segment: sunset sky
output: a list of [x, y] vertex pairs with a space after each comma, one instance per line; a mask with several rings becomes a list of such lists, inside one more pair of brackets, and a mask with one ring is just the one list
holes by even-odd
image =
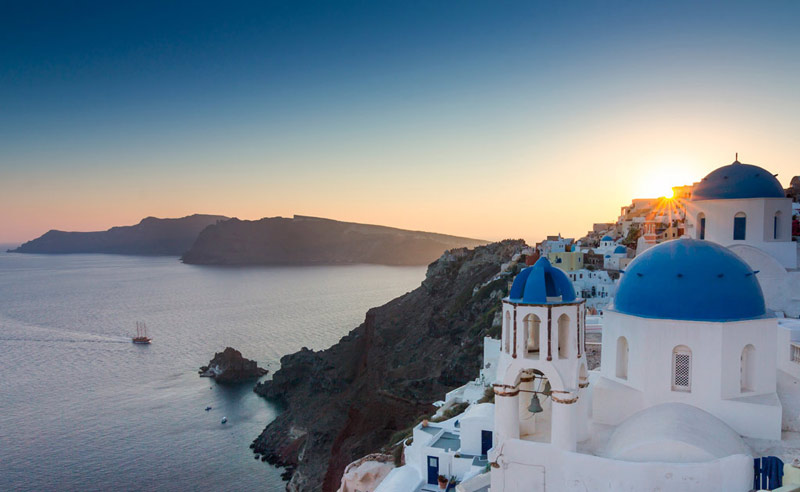
[[593, 222], [612, 221], [631, 198], [662, 195], [673, 185], [688, 184], [735, 158], [768, 168], [785, 186], [800, 167], [800, 2], [672, 2], [342, 1], [186, 2], [4, 2], [0, 26], [0, 242], [23, 242], [50, 230], [96, 230], [135, 223], [145, 216], [175, 217], [196, 213], [222, 214], [246, 219], [303, 214], [489, 239], [520, 237], [534, 241], [548, 234], [583, 235]]

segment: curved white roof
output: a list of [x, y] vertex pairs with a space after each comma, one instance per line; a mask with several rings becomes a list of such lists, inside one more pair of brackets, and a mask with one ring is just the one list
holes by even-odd
[[615, 460], [642, 462], [686, 463], [711, 461], [733, 455], [743, 454], [750, 455], [751, 451], [736, 432], [722, 421], [709, 413], [696, 407], [680, 403], [664, 403], [641, 411], [624, 421], [613, 433], [602, 455]]
[[388, 474], [375, 490], [375, 492], [406, 492], [409, 490], [416, 490], [416, 487], [422, 484], [422, 479], [418, 474], [415, 468], [411, 466], [403, 466], [394, 469]]

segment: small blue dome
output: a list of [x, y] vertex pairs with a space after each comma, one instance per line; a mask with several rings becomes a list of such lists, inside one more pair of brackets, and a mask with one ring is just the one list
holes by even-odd
[[604, 236], [601, 240], [602, 241], [613, 241], [613, 239], [609, 236], [608, 235]]
[[777, 178], [765, 169], [757, 166], [734, 161], [732, 164], [718, 168], [710, 173], [697, 184], [692, 191], [692, 200], [732, 199], [755, 198], [785, 198], [784, 190]]
[[754, 272], [745, 262], [725, 247], [709, 241], [683, 238], [665, 242], [650, 248], [631, 262], [620, 280], [614, 302], [614, 309], [619, 312], [640, 317], [667, 319], [705, 321], [729, 321], [758, 318], [766, 315], [765, 302], [761, 288]]
[[[542, 257], [532, 266], [524, 269], [518, 274], [513, 283], [508, 297], [511, 302], [534, 304], [551, 304], [571, 302], [575, 301], [576, 297], [572, 283], [563, 271], [551, 265], [547, 258]], [[547, 300], [560, 297], [560, 301]]]
[[614, 251], [615, 254], [627, 254], [627, 248], [624, 246], [620, 245], [616, 247]]

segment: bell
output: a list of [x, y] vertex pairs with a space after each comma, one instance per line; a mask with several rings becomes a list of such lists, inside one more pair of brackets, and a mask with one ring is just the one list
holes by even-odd
[[539, 401], [538, 394], [534, 393], [531, 399], [531, 403], [528, 407], [528, 411], [531, 413], [539, 413], [543, 411], [542, 407]]
[[550, 380], [546, 381], [543, 391], [541, 393], [546, 396], [546, 397], [551, 395], [552, 391], [551, 385], [549, 381]]

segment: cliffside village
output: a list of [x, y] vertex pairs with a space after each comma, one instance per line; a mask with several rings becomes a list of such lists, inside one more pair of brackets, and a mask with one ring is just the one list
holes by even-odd
[[786, 190], [768, 170], [736, 161], [711, 173], [698, 183], [673, 188], [673, 198], [637, 199], [623, 208], [616, 222], [595, 224], [580, 240], [556, 235], [517, 253], [489, 282], [507, 276], [510, 288], [495, 322], [501, 329], [501, 339], [485, 338], [482, 369], [475, 380], [446, 394], [434, 416], [413, 426], [411, 435], [394, 444], [395, 456], [380, 454], [364, 457], [346, 468], [339, 492], [365, 492], [457, 490], [463, 492], [606, 490], [708, 491], [800, 490], [800, 246], [800, 177], [794, 177]]

